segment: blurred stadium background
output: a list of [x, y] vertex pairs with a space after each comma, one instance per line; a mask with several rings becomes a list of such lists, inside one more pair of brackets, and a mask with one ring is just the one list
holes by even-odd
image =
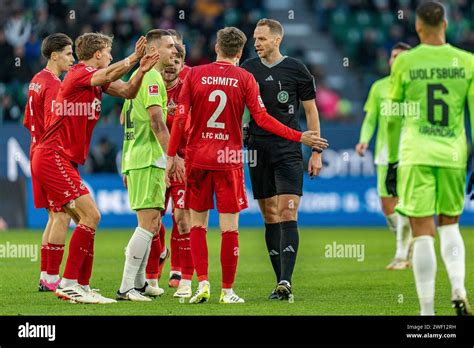
[[[83, 32], [100, 31], [114, 36], [113, 57], [121, 58], [131, 51], [138, 36], [153, 28], [174, 28], [183, 33], [187, 51], [187, 64], [191, 66], [212, 62], [215, 32], [224, 26], [237, 26], [249, 37], [243, 60], [254, 55], [252, 33], [258, 19], [265, 17], [279, 19], [286, 30], [281, 52], [301, 59], [315, 75], [317, 87], [317, 104], [320, 114], [323, 135], [329, 140], [331, 148], [324, 152], [325, 167], [320, 177], [313, 181], [306, 175], [300, 214], [300, 224], [310, 226], [383, 226], [385, 221], [381, 213], [376, 190], [375, 169], [371, 152], [361, 159], [354, 151], [363, 117], [363, 104], [372, 82], [389, 73], [387, 62], [391, 46], [401, 40], [416, 46], [418, 42], [414, 27], [414, 10], [418, 2], [413, 0], [228, 0], [224, 1], [206, 0], [105, 0], [54, 1], [36, 0], [12, 1], [0, 0], [0, 7], [0, 132], [0, 230], [10, 228], [43, 228], [46, 220], [46, 212], [34, 210], [29, 179], [29, 135], [22, 125], [28, 82], [45, 64], [40, 54], [41, 39], [52, 32], [64, 32], [74, 39]], [[119, 174], [123, 132], [118, 121], [122, 101], [105, 95], [102, 105], [102, 115], [95, 133], [87, 164], [81, 169], [102, 213], [101, 227], [129, 227], [135, 225], [135, 217], [128, 207], [128, 199]], [[469, 51], [474, 52], [474, 2], [470, 0], [445, 0], [449, 18], [448, 42]], [[247, 226], [260, 226], [262, 222], [247, 179], [250, 208], [243, 213], [241, 224]], [[463, 224], [474, 224], [474, 205], [466, 200], [466, 211], [461, 220]], [[301, 114], [301, 126], [305, 128], [305, 117]], [[210, 224], [217, 223], [214, 215]], [[165, 223], [170, 226], [169, 215]]]

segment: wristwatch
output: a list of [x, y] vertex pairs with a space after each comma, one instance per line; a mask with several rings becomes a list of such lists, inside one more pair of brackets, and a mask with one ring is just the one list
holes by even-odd
[[324, 151], [322, 149], [312, 148], [312, 152], [316, 152], [320, 154]]

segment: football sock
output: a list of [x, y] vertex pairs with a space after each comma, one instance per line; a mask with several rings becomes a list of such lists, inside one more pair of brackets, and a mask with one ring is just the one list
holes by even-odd
[[139, 269], [138, 268], [137, 276], [136, 274], [134, 285], [135, 283], [135, 288], [140, 289], [144, 287], [146, 282], [146, 277], [145, 272], [150, 252], [151, 248], [151, 241], [150, 241], [147, 248], [144, 256]]
[[180, 288], [182, 286], [190, 286], [192, 285], [192, 281], [188, 279], [181, 279], [179, 284]]
[[239, 248], [238, 235], [238, 231], [222, 231], [221, 250], [220, 257], [222, 272], [222, 288], [231, 289], [234, 283], [238, 260]]
[[132, 236], [126, 248], [125, 256], [125, 262], [122, 281], [119, 291], [123, 293], [135, 287], [135, 279], [149, 247], [154, 234], [140, 227], [136, 227], [135, 231]]
[[296, 221], [286, 221], [280, 223], [281, 227], [281, 241], [280, 245], [281, 253], [281, 274], [280, 281], [285, 280], [291, 283], [291, 280], [296, 260], [299, 242], [299, 237], [297, 223]]
[[192, 226], [190, 233], [190, 244], [192, 257], [193, 261], [199, 281], [204, 281], [208, 279], [208, 251], [206, 239], [206, 230], [202, 227]]
[[45, 280], [46, 278], [47, 267], [48, 257], [48, 245], [46, 244], [42, 244], [41, 247], [41, 251], [40, 269], [41, 273], [40, 275], [40, 279]]
[[94, 238], [95, 234], [95, 229], [89, 227], [82, 224], [78, 224], [75, 229], [71, 238], [69, 247], [69, 251], [65, 269], [64, 272], [64, 277], [71, 280], [77, 280], [79, 276], [79, 272], [83, 265], [85, 260], [89, 253], [89, 249]]
[[[160, 233], [154, 235], [150, 248], [150, 251], [146, 268], [146, 279], [158, 279], [159, 262], [161, 250]], [[160, 229], [164, 230], [164, 225], [162, 222]]]
[[233, 291], [232, 288], [222, 288], [222, 290], [226, 296], [227, 295], [232, 294]]
[[180, 237], [177, 225], [173, 214], [172, 216], [172, 220], [173, 222], [172, 227], [172, 231], [170, 240], [171, 262], [171, 271], [176, 271], [181, 272], [180, 263], [179, 245], [178, 238], [181, 238]]
[[200, 290], [206, 285], [208, 285], [210, 289], [210, 284], [208, 280], [201, 280], [203, 281], [199, 281], [198, 285], [198, 289]]
[[434, 305], [435, 285], [436, 269], [437, 271], [436, 257], [434, 245], [434, 239], [432, 236], [424, 235], [414, 239], [413, 252], [413, 270], [415, 279], [416, 287], [421, 309], [421, 315], [434, 315]]
[[182, 275], [182, 279], [188, 280], [192, 280], [194, 269], [193, 260], [191, 252], [190, 243], [190, 234], [189, 233], [185, 234], [182, 234], [179, 239], [179, 255], [181, 266]]
[[397, 227], [399, 220], [399, 214], [395, 212], [395, 213], [386, 216], [386, 220], [389, 230], [393, 232], [395, 235], [397, 232]]
[[459, 224], [452, 224], [450, 225], [440, 226], [438, 229], [440, 240], [441, 253], [451, 284], [452, 292], [457, 291], [461, 296], [465, 296], [466, 292], [464, 284], [465, 274], [465, 248], [462, 236], [459, 229]]
[[165, 240], [166, 232], [163, 224], [160, 225], [163, 227], [160, 227], [159, 234], [161, 248], [160, 253], [160, 257], [163, 258], [166, 256], [166, 244]]
[[395, 213], [398, 215], [399, 219], [397, 224], [396, 241], [397, 248], [395, 258], [406, 260], [408, 259], [409, 249], [411, 241], [411, 229], [409, 219], [408, 217]]
[[64, 252], [64, 244], [58, 244], [48, 243], [48, 254], [47, 271], [47, 275], [59, 277], [60, 265], [62, 261]]
[[85, 258], [83, 266], [79, 272], [78, 283], [84, 287], [89, 286], [90, 280], [92, 273], [93, 264], [94, 256], [94, 240], [92, 240], [89, 248], [89, 252]]
[[277, 284], [280, 280], [281, 268], [281, 260], [280, 256], [281, 252], [280, 250], [281, 230], [280, 223], [265, 223], [265, 240], [271, 263], [273, 267], [276, 278]]
[[158, 280], [156, 279], [151, 279], [147, 278], [146, 281], [150, 286], [154, 287], [158, 287]]
[[76, 285], [78, 283], [77, 280], [69, 279], [64, 277], [61, 279], [60, 286], [62, 288], [64, 288]]

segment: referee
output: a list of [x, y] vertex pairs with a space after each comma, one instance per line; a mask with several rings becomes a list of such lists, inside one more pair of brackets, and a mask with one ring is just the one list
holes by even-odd
[[[270, 258], [276, 276], [277, 284], [268, 299], [289, 299], [292, 295], [291, 280], [296, 260], [299, 242], [297, 219], [297, 212], [302, 192], [304, 166], [301, 145], [283, 139], [264, 130], [251, 120], [249, 124], [248, 149], [256, 151], [257, 161], [255, 166], [249, 165], [253, 194], [258, 201], [265, 223], [265, 239]], [[319, 117], [315, 102], [315, 86], [314, 79], [304, 64], [293, 58], [281, 55], [279, 48], [284, 34], [283, 27], [278, 21], [271, 19], [260, 19], [254, 32], [255, 47], [258, 57], [244, 61], [241, 67], [253, 74], [260, 88], [260, 93], [268, 113], [287, 126], [299, 131], [298, 112], [301, 100], [305, 111], [309, 130], [320, 132]], [[308, 165], [308, 172], [311, 177], [319, 175], [322, 165], [320, 149], [314, 149]]]

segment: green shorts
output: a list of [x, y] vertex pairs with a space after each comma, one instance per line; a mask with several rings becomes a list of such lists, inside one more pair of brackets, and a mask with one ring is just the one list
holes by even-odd
[[126, 173], [128, 191], [130, 206], [132, 210], [149, 209], [153, 208], [162, 210], [164, 209], [164, 205], [166, 186], [164, 177], [165, 169], [150, 166], [145, 168], [130, 170]]
[[393, 197], [392, 195], [387, 192], [386, 186], [385, 182], [387, 173], [388, 167], [387, 165], [377, 165], [377, 190], [379, 197]]
[[398, 169], [398, 183], [397, 187], [399, 195], [399, 202], [395, 210], [402, 214], [411, 217], [423, 217], [436, 215], [457, 216], [462, 214], [464, 205], [464, 196], [466, 180], [466, 170], [457, 168], [449, 168], [416, 165], [412, 166], [400, 166]]

